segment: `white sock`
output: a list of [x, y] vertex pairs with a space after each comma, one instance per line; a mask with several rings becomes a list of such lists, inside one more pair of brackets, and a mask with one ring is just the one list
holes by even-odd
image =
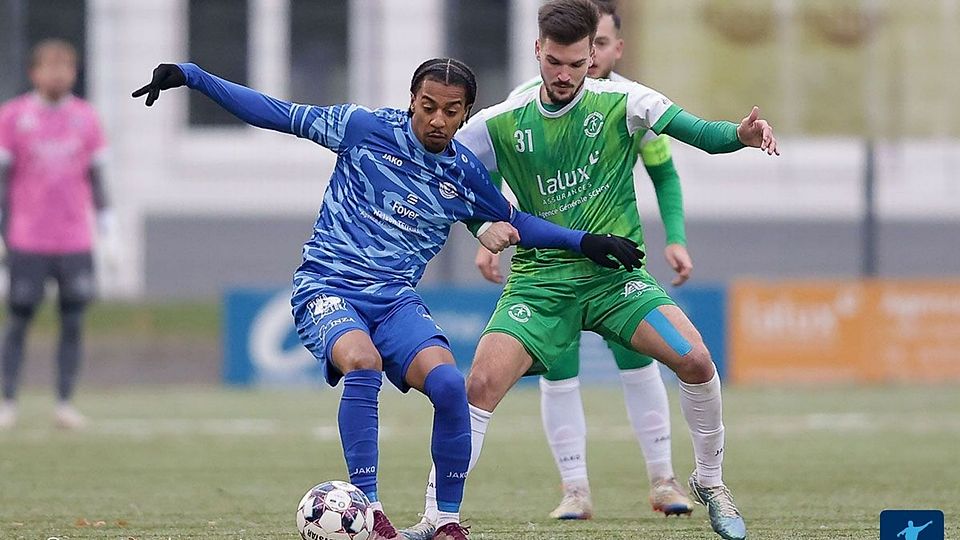
[[586, 462], [586, 423], [579, 386], [579, 381], [577, 377], [560, 381], [551, 381], [540, 377], [541, 415], [544, 431], [551, 449], [564, 486], [573, 485], [588, 485], [588, 476]]
[[438, 514], [437, 520], [434, 522], [438, 528], [449, 523], [460, 523], [460, 512], [444, 512], [440, 511]]
[[[486, 430], [493, 413], [485, 411], [469, 404], [469, 409], [471, 421], [471, 456], [467, 474], [473, 469], [479, 458]], [[459, 522], [459, 513], [443, 513], [439, 512], [436, 499], [436, 484], [435, 480], [436, 474], [435, 467], [431, 467], [426, 491], [424, 517], [430, 522], [439, 526], [449, 522]], [[445, 522], [440, 521], [445, 518], [449, 520]]]
[[699, 384], [687, 384], [680, 380], [680, 401], [681, 409], [691, 432], [696, 462], [698, 482], [707, 487], [722, 485], [722, 467], [724, 440], [724, 427], [722, 421], [722, 407], [720, 378], [716, 372], [710, 381]]
[[620, 374], [628, 417], [645, 458], [648, 478], [652, 484], [657, 480], [674, 477], [671, 452], [671, 432], [669, 403], [665, 386], [662, 380], [658, 362], [653, 362], [648, 366], [631, 370], [621, 370]]
[[372, 502], [369, 507], [373, 510], [378, 510], [382, 512], [383, 512], [383, 506], [381, 502], [379, 501], [375, 501], [377, 502]]

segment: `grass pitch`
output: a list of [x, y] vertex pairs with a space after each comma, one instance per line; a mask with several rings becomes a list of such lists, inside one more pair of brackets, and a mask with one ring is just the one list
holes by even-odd
[[[346, 477], [335, 425], [338, 391], [305, 389], [247, 392], [203, 388], [135, 389], [105, 393], [82, 392], [77, 404], [95, 420], [90, 429], [80, 433], [57, 432], [51, 425], [49, 396], [29, 393], [23, 399], [21, 422], [13, 431], [0, 433], [0, 538], [4, 539], [297, 539], [293, 515], [300, 496], [316, 482]], [[878, 387], [793, 390], [727, 389], [724, 396], [727, 433], [725, 476], [746, 518], [751, 539], [799, 539], [878, 538], [878, 514], [885, 508], [943, 509], [949, 538], [960, 538], [960, 393], [957, 388]], [[701, 506], [688, 518], [663, 518], [649, 509], [642, 458], [627, 423], [618, 388], [587, 388], [585, 394], [590, 440], [588, 454], [597, 517], [590, 522], [556, 522], [545, 517], [559, 500], [559, 481], [540, 427], [536, 390], [522, 387], [510, 395], [494, 416], [479, 465], [468, 482], [463, 514], [472, 526], [471, 540], [615, 538], [714, 539]], [[416, 521], [429, 462], [430, 406], [424, 396], [382, 392], [381, 497], [398, 527]], [[686, 479], [692, 462], [689, 438], [679, 415], [676, 395], [670, 395], [674, 414], [674, 457], [677, 474]]]

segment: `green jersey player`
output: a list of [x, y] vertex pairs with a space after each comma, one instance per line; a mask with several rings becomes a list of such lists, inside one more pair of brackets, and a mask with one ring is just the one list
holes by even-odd
[[[618, 366], [629, 420], [644, 456], [650, 488], [649, 500], [654, 510], [669, 515], [690, 514], [693, 509], [692, 503], [676, 479], [672, 463], [670, 413], [667, 392], [655, 360], [608, 339], [607, 343]], [[564, 492], [562, 500], [550, 516], [557, 519], [591, 519], [593, 512], [586, 462], [586, 421], [579, 388], [579, 338], [575, 340], [540, 379], [541, 413], [545, 433], [561, 478]], [[693, 266], [686, 248], [681, 184], [671, 156], [668, 137], [649, 130], [640, 130], [634, 135], [642, 162], [654, 186], [667, 241], [664, 253], [668, 264], [675, 270], [674, 285], [680, 285], [688, 279]], [[623, 53], [624, 42], [621, 36], [621, 20], [613, 4], [597, 1], [600, 17], [594, 42], [594, 59], [588, 71], [588, 77], [624, 82], [628, 80], [612, 70]], [[476, 263], [485, 279], [502, 284], [499, 256], [485, 249], [478, 249]], [[518, 86], [509, 96], [513, 97], [543, 83], [539, 76]], [[642, 238], [636, 236], [635, 241], [642, 244]]]
[[[489, 170], [500, 172], [524, 210], [569, 228], [608, 232], [636, 239], [641, 234], [631, 173], [637, 157], [634, 135], [644, 130], [662, 133], [712, 153], [732, 152], [747, 146], [760, 148], [772, 155], [778, 152], [772, 129], [755, 108], [739, 125], [728, 122], [707, 122], [682, 110], [661, 94], [637, 83], [587, 79], [600, 12], [590, 0], [550, 0], [539, 9], [539, 37], [535, 45], [543, 84], [478, 113], [460, 133], [459, 140], [472, 150]], [[673, 370], [680, 380], [680, 404], [691, 433], [697, 465], [689, 481], [695, 497], [707, 506], [713, 529], [725, 539], [746, 538], [745, 524], [721, 476], [724, 436], [719, 378], [708, 351], [693, 324], [646, 271], [598, 270], [585, 259], [556, 250], [518, 250], [512, 261], [512, 273], [479, 345], [467, 382], [472, 434], [472, 465], [477, 461], [491, 414], [510, 388], [525, 374], [545, 374], [584, 329], [658, 360]], [[428, 507], [422, 525], [428, 525], [434, 512]]]

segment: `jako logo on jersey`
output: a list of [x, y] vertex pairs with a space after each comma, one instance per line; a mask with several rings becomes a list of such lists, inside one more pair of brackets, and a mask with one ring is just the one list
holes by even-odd
[[399, 167], [402, 167], [404, 163], [403, 160], [395, 156], [384, 153], [382, 158]]
[[582, 166], [573, 171], [565, 172], [557, 171], [555, 177], [551, 177], [544, 180], [538, 173], [537, 178], [537, 182], [541, 195], [551, 195], [559, 191], [565, 190], [576, 186], [582, 182], [590, 180], [590, 177], [587, 172], [587, 166]]
[[415, 211], [405, 206], [399, 201], [394, 201], [391, 206], [395, 213], [396, 213], [402, 217], [410, 219], [417, 219], [420, 215]]
[[528, 322], [531, 318], [532, 312], [529, 307], [521, 303], [519, 304], [515, 304], [509, 308], [508, 315], [517, 322], [524, 323]]
[[599, 112], [593, 112], [585, 118], [583, 125], [585, 136], [592, 138], [597, 136], [602, 130], [605, 120], [603, 115]]
[[599, 160], [599, 150], [591, 153], [588, 157], [589, 163], [592, 165], [597, 164]]
[[626, 297], [630, 296], [632, 294], [641, 293], [652, 286], [647, 284], [640, 281], [631, 281], [626, 283], [624, 289], [623, 296]]
[[453, 199], [457, 197], [458, 193], [457, 189], [455, 185], [451, 183], [446, 181], [442, 181], [439, 185], [440, 194], [444, 198], [449, 199]]
[[335, 296], [320, 295], [308, 304], [308, 308], [315, 318], [322, 318], [339, 310], [345, 310], [345, 303], [342, 298]]

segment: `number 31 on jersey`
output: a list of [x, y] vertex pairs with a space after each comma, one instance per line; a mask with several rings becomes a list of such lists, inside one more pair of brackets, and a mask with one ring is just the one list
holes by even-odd
[[526, 129], [524, 130], [519, 130], [515, 131], [514, 136], [516, 140], [515, 148], [517, 152], [521, 153], [534, 151], [534, 146], [531, 129]]

